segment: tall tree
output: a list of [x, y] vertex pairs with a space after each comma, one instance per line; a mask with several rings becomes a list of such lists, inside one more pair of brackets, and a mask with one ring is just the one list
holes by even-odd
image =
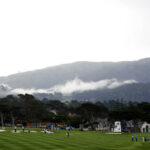
[[91, 103], [84, 103], [79, 107], [78, 107], [77, 111], [78, 113], [81, 117], [82, 123], [84, 123], [89, 122], [87, 123], [91, 124], [92, 129], [94, 129], [93, 126], [93, 122], [96, 121], [97, 118], [100, 117], [102, 112], [99, 106], [95, 104]]

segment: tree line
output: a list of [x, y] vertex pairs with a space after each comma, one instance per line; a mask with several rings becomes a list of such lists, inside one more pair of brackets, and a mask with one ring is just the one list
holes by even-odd
[[79, 124], [83, 124], [88, 122], [88, 123], [92, 125], [96, 120], [98, 120], [106, 118], [110, 121], [122, 120], [145, 121], [150, 122], [150, 103], [146, 102], [136, 103], [138, 102], [127, 102], [120, 100], [113, 100], [101, 102], [91, 103], [92, 102], [75, 101], [77, 100], [67, 101], [63, 102], [58, 100], [49, 100], [47, 99], [39, 100], [32, 95], [26, 94], [25, 95], [21, 94], [17, 96], [9, 95], [3, 98], [0, 98], [0, 108], [1, 126], [4, 126], [5, 123], [9, 123], [13, 126], [20, 123], [25, 125], [27, 122], [31, 122], [35, 123], [45, 121], [43, 122], [61, 123], [65, 123], [66, 125], [70, 125], [74, 127], [79, 127]]

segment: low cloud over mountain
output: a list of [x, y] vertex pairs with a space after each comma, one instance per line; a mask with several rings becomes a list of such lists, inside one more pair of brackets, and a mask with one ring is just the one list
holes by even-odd
[[133, 80], [118, 81], [117, 79], [112, 79], [102, 80], [94, 82], [93, 81], [87, 82], [85, 82], [78, 78], [73, 79], [75, 80], [68, 81], [64, 84], [61, 85], [57, 85], [49, 89], [28, 89], [18, 88], [14, 89], [9, 86], [10, 85], [2, 84], [0, 86], [0, 95], [4, 95], [15, 94], [24, 94], [26, 93], [31, 94], [44, 93], [49, 94], [60, 93], [66, 95], [72, 94], [74, 92], [81, 92], [93, 90], [96, 90], [101, 89], [99, 90], [106, 89], [112, 89], [128, 84], [137, 83], [137, 81]]
[[133, 80], [118, 81], [117, 79], [111, 79], [101, 80], [94, 82], [95, 81], [85, 82], [78, 78], [73, 79], [75, 80], [68, 81], [64, 84], [55, 86], [49, 90], [51, 91], [58, 92], [64, 94], [70, 94], [74, 92], [81, 92], [93, 90], [102, 89], [111, 89], [116, 88], [123, 85], [128, 84], [137, 83], [137, 81]]

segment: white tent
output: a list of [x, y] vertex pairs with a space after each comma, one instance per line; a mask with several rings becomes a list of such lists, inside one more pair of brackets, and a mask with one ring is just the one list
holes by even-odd
[[116, 121], [115, 123], [114, 132], [116, 133], [121, 132], [121, 122], [120, 121]]

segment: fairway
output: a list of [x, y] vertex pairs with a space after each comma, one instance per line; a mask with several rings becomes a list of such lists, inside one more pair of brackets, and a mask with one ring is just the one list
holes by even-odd
[[[150, 137], [150, 134], [131, 134], [115, 135], [111, 135], [103, 134], [99, 132], [89, 131], [85, 132], [77, 131], [71, 131], [70, 133], [70, 137], [66, 137], [65, 133], [67, 132], [65, 131], [60, 131], [56, 132], [53, 134], [45, 134], [40, 132], [32, 133], [12, 133], [9, 131], [5, 131], [7, 132], [1, 132], [0, 135], [0, 150], [51, 150], [49, 149], [56, 150], [149, 150], [150, 148], [150, 144], [149, 142], [145, 143], [142, 143], [142, 137], [143, 135], [149, 137]], [[132, 142], [131, 139], [131, 135], [138, 135], [138, 142]]]

